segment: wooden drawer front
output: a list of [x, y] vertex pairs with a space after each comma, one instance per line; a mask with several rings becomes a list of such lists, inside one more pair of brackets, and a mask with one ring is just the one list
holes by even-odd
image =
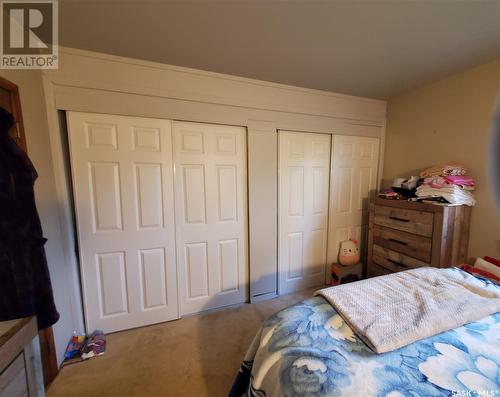
[[373, 242], [383, 247], [405, 254], [423, 261], [430, 262], [431, 256], [431, 239], [426, 237], [419, 236], [412, 234], [378, 226], [374, 226], [373, 231]]
[[424, 236], [431, 237], [433, 230], [433, 222], [434, 214], [430, 212], [411, 210], [378, 205], [376, 205], [374, 209], [374, 223], [380, 225], [407, 232]]
[[419, 260], [374, 244], [372, 254], [372, 261], [378, 265], [383, 267], [393, 272], [396, 272], [404, 270], [426, 266], [430, 266], [429, 264]]
[[0, 374], [0, 397], [23, 397], [28, 396], [28, 387], [24, 362], [24, 356], [22, 353]]
[[385, 268], [372, 263], [369, 267], [368, 265], [367, 273], [367, 277], [374, 277], [389, 274], [394, 272]]

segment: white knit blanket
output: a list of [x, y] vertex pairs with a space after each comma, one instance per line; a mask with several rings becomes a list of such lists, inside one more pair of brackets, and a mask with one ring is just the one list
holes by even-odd
[[428, 267], [424, 267], [319, 290], [315, 294], [324, 297], [346, 321], [355, 333], [377, 353], [382, 353], [394, 350], [420, 340], [483, 318], [500, 311], [500, 289], [494, 285], [477, 278], [457, 268], [440, 269]]

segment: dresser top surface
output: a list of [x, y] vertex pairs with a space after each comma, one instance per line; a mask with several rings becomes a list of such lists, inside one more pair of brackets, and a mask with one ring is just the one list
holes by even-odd
[[0, 338], [1, 338], [5, 335], [9, 334], [9, 331], [17, 325], [23, 320], [21, 319], [15, 319], [17, 320], [1, 321], [0, 324]]
[[372, 204], [398, 208], [414, 210], [419, 211], [423, 211], [436, 213], [437, 212], [443, 212], [451, 208], [458, 207], [456, 206], [447, 206], [428, 203], [417, 202], [404, 200], [396, 200], [390, 199], [376, 198], [372, 200]]
[[26, 332], [23, 333], [35, 334], [30, 336], [32, 338], [36, 333], [35, 321], [34, 317], [29, 317], [27, 318], [22, 318], [13, 320], [5, 321], [0, 322], [0, 349], [12, 339], [16, 334], [22, 330]]

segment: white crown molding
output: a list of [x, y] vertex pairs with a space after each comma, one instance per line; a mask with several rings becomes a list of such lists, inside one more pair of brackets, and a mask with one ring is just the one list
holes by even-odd
[[373, 123], [381, 125], [385, 119], [386, 101], [353, 96], [291, 86], [246, 78], [128, 58], [76, 49], [60, 47], [60, 70], [46, 70], [42, 73], [50, 79], [55, 86], [60, 86], [91, 89], [207, 103], [262, 110], [283, 112], [341, 119], [352, 122]]
[[301, 87], [261, 80], [220, 73], [162, 63], [142, 60], [134, 58], [125, 57], [102, 53], [62, 46], [59, 46], [59, 52], [62, 53], [109, 61], [126, 64], [142, 66], [164, 70], [186, 73], [232, 81], [245, 82], [250, 84], [289, 90], [297, 92], [301, 92], [345, 99], [352, 99], [358, 101], [363, 101], [370, 102], [374, 104], [386, 104], [385, 100], [350, 95], [321, 90]]

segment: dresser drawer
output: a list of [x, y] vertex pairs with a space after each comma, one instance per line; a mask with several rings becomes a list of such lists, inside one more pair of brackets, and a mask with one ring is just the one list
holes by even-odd
[[423, 266], [444, 267], [455, 266], [466, 261], [469, 235], [471, 208], [467, 206], [444, 206], [400, 200], [389, 200], [374, 198], [370, 203], [367, 267], [366, 275], [371, 276], [400, 271]]
[[415, 268], [426, 266], [430, 266], [429, 264], [419, 260], [394, 251], [388, 249], [378, 245], [374, 243], [372, 254], [372, 262], [390, 271], [395, 272]]
[[399, 252], [426, 262], [431, 262], [431, 250], [432, 240], [429, 238], [380, 226], [373, 226], [373, 243], [397, 252]]
[[384, 226], [403, 231], [427, 237], [431, 237], [433, 232], [433, 228], [434, 214], [430, 212], [420, 211], [379, 205], [375, 205], [373, 223], [379, 225]]
[[372, 263], [367, 269], [367, 273], [366, 275], [368, 278], [373, 277], [375, 277], [389, 274], [394, 272], [393, 270], [389, 270], [381, 266]]
[[26, 369], [24, 363], [24, 354], [20, 353], [17, 357], [0, 375], [0, 397], [24, 397], [29, 395], [28, 389]]

